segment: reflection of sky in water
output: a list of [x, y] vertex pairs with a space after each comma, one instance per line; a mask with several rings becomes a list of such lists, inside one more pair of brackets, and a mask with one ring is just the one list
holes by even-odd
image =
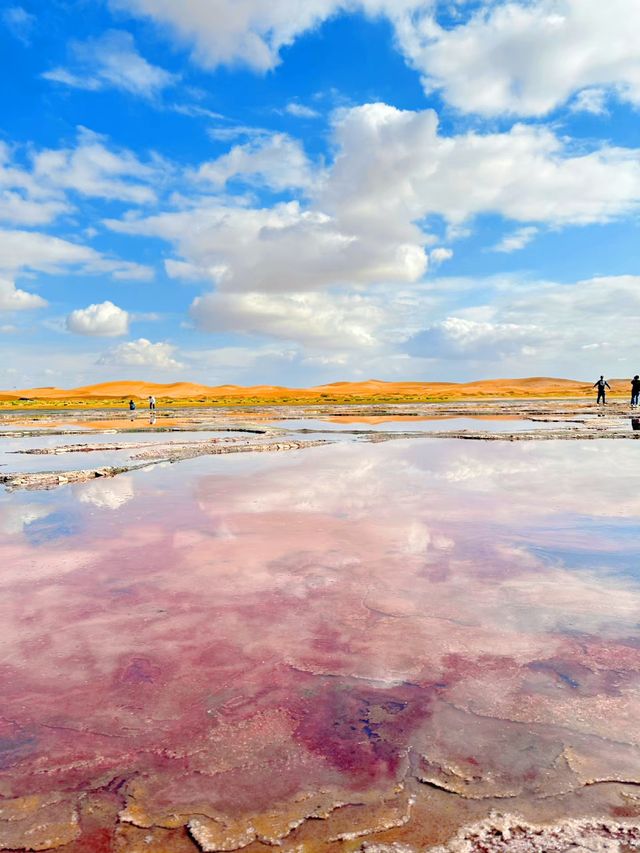
[[355, 419], [316, 419], [312, 418], [279, 420], [273, 421], [272, 425], [281, 428], [296, 430], [303, 429], [316, 430], [359, 431], [412, 432], [432, 432], [466, 430], [493, 432], [521, 432], [536, 429], [559, 428], [557, 423], [530, 420], [481, 417], [443, 417], [423, 419], [417, 417], [412, 419], [390, 420], [379, 423], [364, 420], [359, 422]]
[[[87, 787], [107, 778], [136, 778], [139, 808], [170, 802], [172, 814], [200, 808], [204, 798], [222, 815], [283, 803], [309, 790], [335, 791], [338, 802], [360, 790], [388, 792], [407, 771], [407, 753], [424, 776], [498, 795], [573, 790], [592, 778], [640, 777], [640, 585], [633, 571], [640, 528], [640, 495], [636, 488], [638, 447], [632, 442], [464, 443], [415, 439], [373, 445], [347, 442], [293, 453], [208, 457], [41, 493], [18, 492], [0, 497], [0, 655], [5, 670], [3, 716], [12, 721], [15, 752], [6, 769], [8, 791], [25, 794], [44, 771], [69, 788], [78, 784], [73, 762], [81, 760]], [[225, 785], [213, 791], [212, 777], [224, 771]]]
[[30, 545], [41, 546], [61, 538], [77, 535], [80, 529], [80, 520], [78, 514], [63, 510], [51, 512], [24, 525], [23, 532]]
[[538, 530], [530, 534], [537, 544], [530, 546], [530, 550], [540, 559], [555, 563], [559, 562], [569, 569], [588, 569], [605, 574], [609, 572], [616, 574], [627, 574], [640, 582], [640, 559], [637, 552], [639, 525], [637, 518], [610, 519], [604, 520], [600, 519], [595, 523], [592, 517], [577, 516], [566, 518], [561, 526]]
[[[123, 444], [147, 444], [180, 445], [194, 441], [205, 441], [211, 438], [224, 438], [230, 436], [229, 432], [182, 431], [178, 432], [146, 433], [97, 433], [90, 436], [85, 435], [29, 436], [17, 438], [5, 438], [0, 440], [0, 466], [4, 472], [14, 471], [27, 472], [73, 470], [105, 466], [115, 466], [127, 463], [137, 450], [113, 450], [109, 449], [86, 452], [76, 452], [53, 454], [28, 454], [20, 452], [29, 449], [68, 446]], [[241, 432], [233, 435], [247, 435]]]

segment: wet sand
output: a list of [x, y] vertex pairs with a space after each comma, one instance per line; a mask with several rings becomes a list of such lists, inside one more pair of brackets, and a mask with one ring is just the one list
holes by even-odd
[[[468, 441], [418, 436], [379, 441], [348, 433], [324, 446], [292, 447], [288, 453], [236, 453], [183, 458], [179, 465], [160, 464], [50, 491], [19, 491], [0, 495], [1, 561], [0, 849], [171, 853], [204, 850], [299, 853], [366, 850], [370, 853], [532, 851], [618, 851], [640, 850], [640, 578], [636, 551], [640, 524], [636, 445], [628, 441]], [[259, 441], [279, 441], [277, 430]]]

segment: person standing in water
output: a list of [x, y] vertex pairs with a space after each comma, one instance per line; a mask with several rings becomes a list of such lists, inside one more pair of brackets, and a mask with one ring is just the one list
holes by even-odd
[[156, 400], [154, 396], [149, 396], [149, 407], [150, 411], [155, 411], [156, 407]]
[[598, 388], [597, 405], [601, 402], [604, 406], [606, 403], [606, 388], [611, 389], [609, 383], [605, 380], [604, 376], [601, 375], [598, 381], [592, 386]]
[[640, 397], [640, 375], [635, 375], [631, 381], [631, 407], [637, 407]]

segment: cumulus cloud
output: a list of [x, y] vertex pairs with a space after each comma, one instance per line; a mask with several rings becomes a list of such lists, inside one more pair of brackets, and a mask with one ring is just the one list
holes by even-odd
[[66, 327], [71, 332], [80, 335], [102, 337], [115, 337], [128, 334], [129, 318], [128, 312], [122, 309], [109, 300], [99, 304], [92, 304], [85, 308], [72, 311], [66, 319]]
[[256, 292], [240, 294], [213, 293], [196, 298], [191, 308], [191, 315], [199, 327], [206, 331], [231, 331], [247, 334], [259, 334], [313, 346], [332, 348], [370, 348], [379, 344], [391, 322], [388, 304], [383, 296], [333, 293], [297, 293], [277, 295]]
[[111, 6], [154, 21], [171, 31], [179, 42], [191, 46], [194, 60], [205, 68], [214, 68], [221, 64], [242, 63], [257, 71], [266, 71], [278, 64], [280, 49], [292, 43], [299, 36], [340, 11], [361, 11], [373, 15], [386, 14], [393, 17], [425, 5], [426, 0], [306, 0], [292, 5], [291, 0], [243, 0], [242, 4], [234, 0], [186, 0], [178, 5], [170, 0], [111, 0]]
[[43, 298], [38, 295], [16, 288], [14, 282], [8, 279], [0, 277], [0, 311], [19, 311], [35, 309], [44, 307], [48, 304]]
[[339, 208], [343, 217], [380, 220], [409, 222], [430, 214], [438, 214], [457, 224], [477, 214], [493, 212], [518, 221], [560, 224], [600, 222], [636, 209], [640, 202], [640, 159], [636, 150], [604, 145], [586, 153], [575, 152], [548, 128], [518, 124], [503, 134], [469, 132], [449, 137], [439, 134], [437, 114], [431, 110], [417, 112], [400, 110], [384, 104], [370, 104], [345, 111], [335, 127], [340, 152], [328, 180], [324, 200], [329, 209]]
[[227, 153], [214, 160], [202, 164], [193, 176], [197, 181], [207, 183], [218, 189], [222, 189], [230, 180], [239, 180], [245, 183], [265, 187], [277, 191], [293, 188], [302, 188], [309, 187], [313, 180], [312, 169], [300, 142], [283, 133], [272, 133], [234, 147]]
[[46, 72], [42, 76], [47, 80], [76, 88], [95, 91], [106, 88], [116, 88], [134, 95], [150, 98], [156, 97], [166, 87], [174, 85], [178, 78], [164, 69], [151, 64], [137, 52], [133, 36], [128, 32], [116, 30], [109, 30], [99, 37], [82, 42], [72, 41], [69, 46], [72, 62], [71, 68], [59, 67]]
[[270, 208], [248, 209], [209, 203], [187, 210], [159, 214], [153, 217], [106, 221], [107, 225], [118, 232], [160, 237], [174, 244], [180, 256], [189, 264], [192, 277], [200, 270], [202, 278], [209, 278], [225, 291], [256, 291], [279, 292], [322, 289], [333, 284], [417, 280], [426, 269], [427, 259], [422, 246], [422, 237], [418, 231], [415, 244], [397, 241], [393, 232], [384, 240], [375, 234], [341, 230], [339, 221], [323, 212], [303, 208], [298, 202], [279, 203]]
[[[640, 203], [640, 161], [635, 150], [605, 145], [589, 151], [576, 151], [548, 128], [518, 124], [507, 132], [480, 133], [472, 131], [449, 137], [441, 134], [434, 111], [407, 111], [376, 103], [340, 111], [334, 123], [335, 162], [316, 174], [304, 201], [281, 202], [264, 208], [248, 207], [246, 198], [236, 200], [201, 199], [148, 217], [135, 214], [106, 224], [116, 232], [164, 238], [175, 248], [171, 274], [211, 280], [221, 292], [301, 292], [338, 286], [417, 281], [426, 273], [429, 258], [426, 247], [436, 241], [423, 225], [433, 214], [444, 218], [450, 227], [460, 229], [480, 214], [495, 213], [534, 229], [536, 222], [558, 226], [604, 222], [637, 210]], [[201, 169], [220, 187], [231, 175], [259, 173], [277, 187], [293, 180], [274, 176], [269, 145], [243, 145]], [[522, 230], [517, 237], [521, 243], [534, 232]], [[445, 260], [438, 251], [433, 260]], [[276, 168], [289, 170], [285, 162]]]
[[123, 343], [102, 354], [96, 363], [100, 365], [146, 367], [162, 370], [183, 368], [182, 364], [174, 358], [176, 347], [166, 342], [158, 342], [154, 343], [143, 337], [136, 340]]
[[431, 16], [406, 16], [396, 24], [399, 43], [406, 56], [424, 75], [427, 89], [439, 89], [450, 104], [461, 110], [489, 116], [506, 114], [540, 116], [563, 104], [575, 93], [586, 89], [605, 88], [623, 100], [640, 105], [640, 58], [636, 36], [640, 28], [640, 5], [634, 0], [531, 0], [518, 2], [486, 3], [459, 25], [447, 28], [438, 26]]
[[293, 7], [288, 0], [187, 0], [178, 6], [168, 0], [110, 0], [113, 7], [156, 22], [171, 33], [177, 41], [191, 47], [194, 61], [207, 68], [240, 62], [262, 73], [278, 64], [282, 48], [338, 12], [360, 12], [372, 16], [387, 16], [395, 30], [396, 44], [407, 60], [423, 75], [426, 90], [438, 89], [450, 103], [461, 110], [488, 115], [544, 115], [583, 90], [605, 89], [634, 104], [640, 103], [640, 63], [635, 36], [640, 27], [640, 8], [635, 0], [517, 0], [469, 4], [470, 12], [464, 13], [465, 2], [460, 3], [459, 23], [439, 26], [431, 0], [308, 0]]

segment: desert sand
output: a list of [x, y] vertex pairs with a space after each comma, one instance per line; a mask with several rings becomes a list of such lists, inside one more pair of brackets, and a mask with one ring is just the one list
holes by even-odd
[[[161, 384], [142, 381], [116, 381], [68, 389], [49, 387], [0, 391], [0, 408], [77, 405], [96, 406], [118, 405], [131, 397], [138, 402], [153, 394], [161, 402], [182, 405], [247, 405], [370, 402], [421, 402], [495, 398], [584, 398], [595, 394], [591, 382], [549, 377], [530, 377], [511, 379], [491, 379], [464, 383], [442, 382], [389, 382], [373, 379], [361, 382], [336, 382], [309, 388], [291, 388], [269, 385], [247, 386], [232, 385], [208, 386], [187, 382]], [[629, 384], [627, 379], [609, 380], [612, 389], [610, 393], [612, 397], [627, 396]]]

